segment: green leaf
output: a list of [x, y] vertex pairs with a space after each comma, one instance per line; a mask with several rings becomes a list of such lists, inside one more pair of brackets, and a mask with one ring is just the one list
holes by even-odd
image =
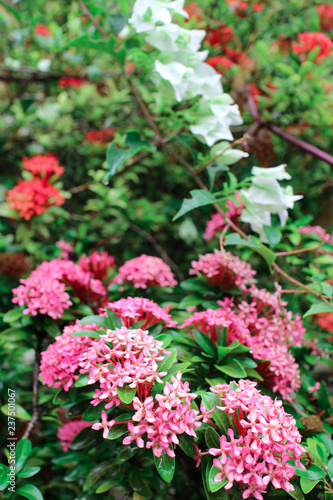
[[99, 333], [96, 331], [86, 329], [82, 329], [78, 331], [72, 333], [71, 336], [78, 337], [89, 337], [99, 339], [101, 335], [101, 333]]
[[311, 481], [319, 480], [326, 476], [326, 472], [322, 470], [323, 469], [313, 463], [312, 462], [308, 468], [304, 470], [302, 469], [298, 469], [296, 470], [296, 474], [300, 476], [302, 478], [307, 479]]
[[281, 241], [282, 235], [281, 231], [273, 227], [264, 225], [263, 228], [265, 234], [268, 241], [270, 247], [272, 248], [276, 245]]
[[227, 237], [225, 241], [225, 246], [230, 245], [241, 245], [252, 249], [264, 258], [271, 272], [273, 271], [271, 267], [276, 258], [274, 252], [264, 245], [259, 242], [252, 236], [249, 237], [249, 240], [242, 239], [238, 233], [233, 233]]
[[141, 471], [139, 470], [132, 470], [129, 475], [129, 482], [135, 492], [137, 492], [140, 496], [145, 497], [150, 497], [152, 496], [152, 492], [149, 487], [146, 483], [147, 480], [143, 477]]
[[327, 470], [328, 474], [332, 482], [333, 480], [333, 457], [328, 461]]
[[69, 42], [66, 46], [61, 48], [61, 52], [65, 49], [70, 47], [85, 48], [89, 48], [94, 49], [100, 52], [106, 52], [114, 55], [114, 48], [117, 43], [117, 38], [113, 37], [108, 40], [92, 40], [87, 33]]
[[179, 446], [184, 452], [184, 453], [192, 458], [194, 458], [195, 454], [195, 449], [193, 445], [193, 438], [192, 438], [188, 435], [184, 433], [179, 435], [178, 436], [179, 442]]
[[113, 480], [109, 480], [104, 482], [96, 489], [95, 493], [98, 494], [104, 493], [111, 489], [119, 484], [117, 481]]
[[213, 465], [212, 466], [209, 471], [208, 480], [208, 487], [210, 491], [214, 492], [218, 491], [227, 484], [228, 480], [224, 480], [220, 482], [215, 482], [215, 476], [221, 471]]
[[18, 474], [18, 477], [22, 478], [26, 478], [31, 477], [38, 473], [41, 469], [41, 467], [30, 467], [26, 469], [25, 469]]
[[146, 141], [142, 141], [138, 132], [134, 131], [131, 131], [126, 134], [125, 143], [126, 149], [120, 149], [116, 146], [116, 142], [114, 140], [108, 147], [106, 160], [107, 162], [107, 172], [103, 180], [103, 183], [107, 181], [117, 172], [120, 167], [126, 163], [126, 161], [138, 153], [142, 151], [154, 152], [157, 149]]
[[312, 304], [310, 308], [303, 316], [303, 318], [304, 318], [311, 315], [320, 313], [325, 312], [329, 312], [333, 313], [333, 306], [330, 305], [323, 302], [319, 302], [319, 303]]
[[302, 489], [305, 494], [309, 493], [318, 483], [321, 480], [310, 480], [302, 477], [300, 481], [300, 485]]
[[228, 430], [231, 426], [228, 416], [224, 411], [217, 409], [215, 409], [212, 414], [212, 416], [215, 422], [218, 426], [220, 431], [221, 431], [221, 434], [226, 435]]
[[89, 385], [89, 374], [85, 373], [87, 374], [80, 374], [78, 378], [75, 382], [74, 386], [77, 387], [83, 387]]
[[247, 374], [247, 377], [254, 378], [260, 381], [262, 381], [264, 380], [262, 376], [254, 369], [250, 367], [246, 367], [245, 369]]
[[159, 373], [163, 372], [168, 371], [170, 367], [174, 364], [177, 358], [177, 349], [174, 347], [173, 347], [168, 350], [172, 353], [168, 356], [166, 355], [164, 360], [160, 361], [158, 364], [158, 371]]
[[193, 336], [199, 345], [203, 350], [203, 351], [212, 356], [215, 357], [217, 353], [216, 349], [214, 345], [210, 339], [203, 333], [197, 330], [193, 330]]
[[170, 483], [172, 480], [174, 475], [175, 469], [175, 457], [170, 457], [163, 449], [161, 456], [157, 458], [154, 454], [154, 460], [156, 468], [158, 472], [161, 477], [165, 482]]
[[177, 214], [174, 216], [173, 221], [174, 221], [181, 217], [185, 214], [195, 209], [196, 208], [214, 203], [217, 201], [214, 195], [208, 191], [202, 190], [191, 190], [190, 193], [192, 197], [191, 199], [184, 199], [181, 207]]
[[13, 6], [2, 0], [0, 0], [0, 5], [1, 5], [16, 18], [19, 23], [21, 24], [21, 16], [20, 12], [13, 7]]
[[[30, 421], [32, 417], [31, 416], [23, 407], [17, 404], [15, 404], [15, 418], [18, 418], [24, 420]], [[1, 406], [1, 411], [6, 415], [8, 416], [8, 404]], [[10, 413], [9, 416], [11, 416]]]
[[230, 359], [227, 364], [221, 366], [217, 365], [215, 365], [216, 368], [222, 372], [233, 378], [243, 378], [247, 375], [246, 371], [238, 361], [234, 359]]
[[23, 468], [28, 458], [31, 453], [32, 447], [31, 442], [27, 439], [22, 439], [17, 443], [15, 457], [15, 461], [16, 473], [20, 472]]
[[96, 315], [90, 315], [92, 316], [88, 316], [80, 320], [80, 324], [82, 325], [91, 324], [95, 324], [103, 328], [104, 328], [108, 329], [109, 327], [108, 321], [106, 317], [104, 317]]
[[107, 20], [110, 26], [110, 30], [113, 34], [117, 36], [118, 34], [123, 28], [126, 24], [129, 18], [129, 14], [125, 15], [119, 14], [112, 14], [108, 16], [107, 15]]
[[292, 491], [287, 491], [288, 494], [296, 500], [304, 500], [304, 496], [301, 490], [297, 484], [296, 485], [295, 481], [293, 481], [291, 482], [294, 488], [294, 490]]
[[6, 469], [0, 470], [0, 491], [2, 491], [6, 489], [10, 482], [10, 478], [9, 474], [10, 470], [7, 466]]
[[3, 320], [4, 322], [9, 323], [15, 322], [23, 316], [22, 308], [15, 308], [10, 310], [4, 315]]
[[136, 393], [136, 387], [134, 388], [130, 388], [127, 384], [122, 387], [117, 386], [117, 391], [118, 395], [122, 402], [126, 404], [130, 404], [132, 401]]
[[318, 407], [324, 410], [328, 413], [328, 411], [331, 407], [329, 396], [326, 385], [324, 381], [321, 381], [319, 390], [318, 391]]
[[83, 490], [84, 492], [91, 488], [107, 471], [114, 468], [114, 463], [111, 461], [106, 461], [100, 463], [94, 467], [93, 468], [89, 473], [83, 485]]
[[208, 427], [206, 430], [205, 434], [205, 438], [206, 444], [208, 448], [220, 448], [220, 437], [219, 435], [213, 427]]
[[35, 486], [31, 484], [27, 484], [18, 488], [16, 492], [17, 494], [29, 499], [30, 500], [44, 500], [43, 496], [39, 489]]
[[125, 413], [121, 415], [114, 419], [116, 423], [110, 429], [109, 434], [107, 439], [112, 440], [117, 439], [128, 431], [128, 424], [126, 423], [119, 424], [118, 422], [123, 422], [132, 421], [133, 413]]
[[108, 325], [107, 328], [114, 330], [118, 328], [120, 329], [123, 326], [121, 320], [117, 314], [113, 311], [108, 308], [106, 308], [107, 317], [107, 321]]

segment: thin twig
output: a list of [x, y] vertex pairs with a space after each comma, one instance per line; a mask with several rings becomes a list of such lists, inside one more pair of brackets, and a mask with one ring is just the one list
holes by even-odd
[[198, 169], [196, 169], [197, 174], [198, 173], [200, 173], [203, 171], [212, 163], [216, 160], [235, 145], [244, 143], [244, 141], [250, 137], [247, 133], [245, 135], [239, 139], [236, 140], [229, 144], [229, 146], [227, 147], [221, 152], [213, 158], [210, 160], [204, 165]]
[[33, 405], [32, 418], [27, 427], [22, 439], [28, 439], [31, 433], [34, 429], [38, 422], [39, 418], [38, 392], [38, 380], [40, 363], [41, 355], [40, 357], [41, 347], [41, 338], [38, 331], [37, 336], [37, 343], [35, 352], [35, 356], [33, 376]]
[[295, 146], [300, 148], [321, 160], [333, 166], [333, 156], [310, 144], [284, 131], [272, 123], [269, 122], [262, 119], [259, 113], [256, 105], [252, 97], [249, 93], [247, 98], [248, 108], [250, 113], [256, 122], [263, 127], [267, 128], [277, 135], [281, 137]]
[[78, 2], [85, 16], [86, 15], [88, 17], [97, 30], [98, 31], [99, 31], [105, 40], [108, 40], [109, 38], [105, 31], [103, 29], [95, 18], [90, 12], [86, 6], [83, 1], [80, 1]]
[[308, 248], [298, 249], [292, 251], [280, 252], [276, 252], [275, 255], [276, 257], [281, 256], [286, 256], [291, 255], [308, 252], [315, 251], [321, 247], [324, 242], [323, 242], [315, 247]]

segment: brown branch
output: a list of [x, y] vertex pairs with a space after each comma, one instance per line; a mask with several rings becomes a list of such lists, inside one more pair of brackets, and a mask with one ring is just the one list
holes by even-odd
[[281, 137], [295, 146], [301, 149], [323, 161], [327, 163], [333, 167], [333, 156], [310, 144], [284, 131], [272, 123], [269, 122], [262, 119], [259, 113], [256, 105], [254, 101], [252, 96], [248, 93], [247, 101], [249, 110], [251, 115], [256, 122], [263, 127], [267, 128], [277, 135]]
[[89, 11], [83, 1], [80, 1], [78, 2], [85, 16], [86, 15], [87, 16], [95, 27], [100, 33], [103, 37], [106, 40], [110, 39], [109, 38], [105, 31], [103, 29], [95, 18]]
[[35, 353], [35, 357], [33, 375], [33, 405], [32, 418], [27, 427], [22, 439], [29, 439], [30, 434], [34, 429], [38, 422], [39, 418], [38, 392], [38, 380], [40, 363], [41, 355], [40, 357], [41, 347], [41, 339], [40, 334], [41, 333], [37, 332], [37, 343]]
[[276, 257], [281, 256], [286, 256], [291, 255], [308, 252], [314, 251], [320, 248], [324, 242], [323, 242], [315, 247], [308, 248], [298, 249], [292, 251], [280, 252], [276, 252], [275, 255]]
[[[193, 177], [202, 190], [209, 191], [198, 175], [197, 171], [183, 158], [177, 153], [173, 151], [169, 144], [166, 143], [159, 131], [147, 107], [133, 83], [130, 81], [130, 85], [141, 109], [143, 113], [162, 145], [169, 153], [173, 158], [186, 168], [186, 169]], [[314, 291], [285, 272], [273, 261], [272, 268], [276, 272], [292, 283], [325, 302], [331, 304], [322, 295]], [[212, 205], [222, 216], [228, 225], [236, 232], [241, 235], [244, 239], [249, 240], [248, 236], [231, 220], [225, 216], [223, 209], [216, 203]]]
[[[44, 82], [50, 80], [58, 80], [64, 77], [73, 78], [88, 82], [97, 83], [101, 86], [104, 83], [100, 82], [96, 82], [96, 80], [91, 80], [88, 76], [62, 72], [61, 74], [60, 72], [46, 71], [44, 72], [32, 67], [26, 66], [22, 66], [19, 68], [15, 68], [2, 67], [3, 72], [0, 73], [0, 80], [3, 81], [13, 82], [20, 81], [26, 82], [28, 83], [33, 81], [38, 82]], [[101, 77], [120, 76], [119, 72], [110, 71], [101, 72]]]

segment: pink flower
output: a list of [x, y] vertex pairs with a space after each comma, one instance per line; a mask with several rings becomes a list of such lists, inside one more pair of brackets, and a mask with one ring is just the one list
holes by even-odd
[[[171, 305], [170, 303], [165, 309], [159, 306], [154, 302], [146, 298], [136, 297], [129, 297], [126, 299], [124, 298], [117, 301], [108, 303], [106, 307], [117, 313], [121, 320], [124, 326], [128, 328], [138, 322], [145, 321], [141, 326], [142, 330], [148, 328], [157, 323], [164, 323], [163, 327], [175, 327], [178, 323], [171, 320], [171, 316], [169, 312]], [[105, 315], [105, 309], [102, 309], [103, 315]]]
[[63, 452], [67, 452], [70, 448], [71, 443], [74, 439], [83, 429], [91, 426], [90, 422], [79, 420], [70, 420], [61, 427], [59, 427], [57, 434], [58, 439], [60, 440]]
[[160, 286], [161, 287], [170, 287], [172, 288], [177, 285], [176, 281], [169, 266], [161, 259], [156, 257], [143, 254], [140, 256], [132, 259], [126, 262], [119, 270], [119, 274], [114, 278], [114, 282], [120, 284], [127, 284], [135, 287], [133, 288], [143, 288]]
[[229, 252], [223, 252], [216, 250], [211, 254], [199, 255], [199, 261], [192, 261], [192, 268], [189, 272], [190, 275], [204, 275], [209, 283], [222, 289], [227, 290], [239, 287], [243, 290], [247, 284], [253, 284], [254, 280], [253, 277], [256, 273], [249, 264], [234, 256]]
[[36, 25], [34, 28], [34, 33], [40, 36], [44, 37], [48, 37], [52, 36], [52, 32], [48, 26], [44, 25]]
[[73, 245], [63, 240], [59, 240], [56, 244], [57, 247], [61, 250], [60, 254], [60, 258], [63, 259], [68, 259], [70, 254], [73, 252]]
[[103, 282], [108, 276], [109, 270], [116, 267], [114, 257], [110, 255], [105, 251], [99, 253], [94, 251], [88, 258], [85, 254], [80, 258], [78, 263], [82, 270], [86, 272], [91, 274], [94, 278]]
[[83, 303], [89, 303], [95, 307], [105, 300], [106, 294], [106, 290], [100, 281], [92, 278], [91, 274], [82, 270], [80, 266], [69, 260], [55, 259], [49, 262], [45, 261], [36, 269], [31, 274], [27, 279], [20, 280], [21, 284], [18, 288], [12, 290], [13, 294], [17, 296], [11, 300], [21, 306], [26, 304], [26, 308], [22, 313], [36, 315], [37, 313], [46, 314], [55, 319], [61, 318], [63, 313], [72, 303], [69, 298], [68, 294], [65, 290], [67, 285], [71, 286], [75, 296], [79, 297]]
[[[208, 222], [203, 236], [206, 241], [209, 241], [218, 233], [225, 227], [226, 223], [224, 219], [221, 214], [215, 213]], [[240, 216], [244, 207], [243, 203], [240, 200], [239, 195], [238, 193], [234, 194], [238, 201], [238, 207], [235, 203], [233, 199], [227, 199], [226, 206], [229, 210], [225, 212], [225, 216], [237, 224]], [[208, 59], [206, 62], [209, 64]]]
[[107, 421], [107, 413], [103, 410], [101, 413], [102, 422], [101, 423], [97, 423], [92, 425], [92, 429], [97, 430], [103, 429], [103, 437], [105, 440], [108, 436], [110, 428], [114, 425], [115, 421], [116, 420]]
[[87, 336], [81, 337], [75, 337], [71, 334], [83, 329], [95, 330], [98, 328], [96, 324], [82, 325], [77, 320], [75, 325], [65, 327], [62, 335], [55, 338], [55, 342], [49, 345], [46, 351], [41, 353], [40, 376], [41, 376], [43, 385], [53, 386], [57, 388], [61, 387], [67, 392], [78, 378], [79, 374], [79, 362], [82, 356], [93, 344], [93, 339]]
[[[229, 385], [211, 387], [211, 391], [218, 394], [220, 405], [216, 408], [229, 414], [239, 434], [239, 438], [235, 439], [233, 429], [228, 430], [228, 439], [223, 435], [220, 439], [220, 448], [210, 448], [209, 453], [215, 457], [213, 463], [220, 471], [215, 477], [215, 482], [220, 482], [227, 479], [226, 489], [232, 488], [234, 482], [247, 486], [241, 488], [244, 499], [252, 495], [259, 500], [263, 499], [262, 494], [266, 493], [267, 485], [271, 482], [274, 488], [283, 488], [288, 491], [293, 491], [293, 487], [290, 481], [294, 474], [297, 467], [304, 468], [300, 461], [301, 457], [305, 450], [301, 445], [301, 437], [293, 417], [285, 412], [281, 401], [277, 400], [273, 401], [269, 396], [263, 396], [256, 388], [256, 383], [244, 379]], [[292, 461], [293, 465], [287, 462]]]

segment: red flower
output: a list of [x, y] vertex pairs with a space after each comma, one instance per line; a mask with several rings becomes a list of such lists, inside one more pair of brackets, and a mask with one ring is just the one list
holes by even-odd
[[212, 46], [220, 45], [222, 47], [230, 41], [233, 37], [233, 29], [230, 27], [223, 25], [221, 27], [211, 30], [208, 31], [206, 37], [206, 41]]
[[313, 50], [319, 47], [320, 50], [316, 58], [316, 62], [320, 64], [324, 58], [329, 56], [332, 52], [333, 46], [333, 42], [324, 34], [320, 32], [307, 32], [303, 33], [299, 33], [297, 36], [297, 41], [292, 42], [291, 49], [294, 54], [299, 54], [302, 62], [306, 60], [308, 54]]
[[64, 171], [64, 167], [60, 166], [56, 155], [52, 155], [52, 154], [48, 152], [44, 155], [38, 154], [29, 158], [25, 157], [24, 156], [22, 160], [23, 166], [27, 171], [31, 172], [34, 177], [38, 179], [48, 179], [55, 174], [58, 178], [62, 175]]
[[333, 313], [328, 313], [321, 313], [317, 315], [316, 316], [318, 325], [329, 332], [329, 333], [333, 333]]
[[318, 6], [317, 7], [317, 11], [319, 15], [320, 19], [320, 25], [321, 29], [325, 31], [329, 31], [333, 29], [333, 6], [328, 4], [322, 4]]
[[37, 35], [44, 37], [48, 37], [52, 36], [52, 32], [49, 27], [48, 27], [45, 25], [36, 25], [34, 29], [34, 33]]
[[216, 72], [220, 73], [220, 74], [224, 75], [226, 70], [228, 71], [234, 63], [234, 62], [227, 58], [228, 57], [220, 56], [214, 56], [209, 58], [205, 61], [205, 62], [214, 68]]
[[66, 87], [70, 86], [74, 87], [79, 88], [83, 85], [84, 81], [78, 78], [70, 77], [65, 77], [65, 76], [59, 79], [58, 86], [61, 87]]
[[114, 128], [105, 128], [107, 129], [99, 130], [92, 130], [86, 133], [83, 142], [91, 142], [98, 143], [102, 145], [104, 145], [112, 141], [114, 137], [114, 135], [116, 131]]
[[60, 206], [65, 202], [65, 198], [62, 197], [58, 189], [51, 185], [45, 183], [41, 180], [27, 180], [25, 181], [19, 180], [17, 185], [11, 190], [7, 191], [7, 201], [9, 204], [11, 209], [17, 212], [18, 216], [26, 220], [30, 220], [35, 215], [40, 215], [52, 206], [56, 205]]
[[262, 4], [259, 2], [254, 2], [248, 3], [248, 1], [242, 0], [227, 0], [227, 2], [228, 6], [232, 8], [239, 17], [244, 17], [245, 13], [246, 10], [250, 7], [255, 12], [262, 12], [264, 8]]

